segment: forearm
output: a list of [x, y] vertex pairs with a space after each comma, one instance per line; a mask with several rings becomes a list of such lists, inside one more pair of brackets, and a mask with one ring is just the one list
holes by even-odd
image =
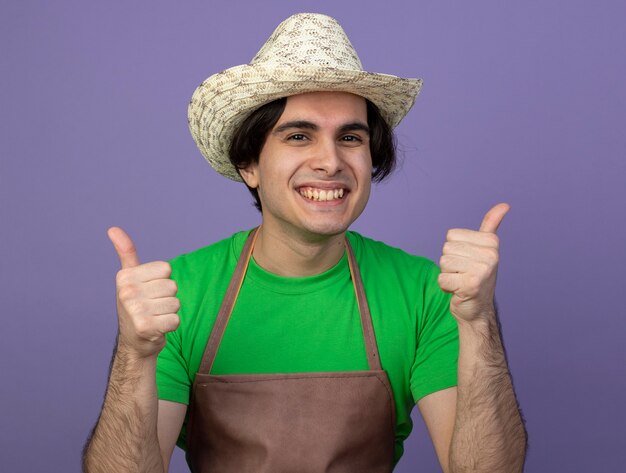
[[459, 321], [459, 344], [457, 411], [449, 458], [450, 473], [466, 472], [512, 473], [522, 471], [526, 447], [526, 434], [514, 391], [494, 311], [473, 322]]
[[132, 356], [127, 350], [118, 349], [113, 360], [108, 386], [102, 411], [93, 433], [86, 446], [83, 461], [83, 469], [85, 473], [116, 472], [124, 473], [163, 472], [163, 465], [157, 435], [158, 402], [155, 377], [156, 357], [140, 358]]

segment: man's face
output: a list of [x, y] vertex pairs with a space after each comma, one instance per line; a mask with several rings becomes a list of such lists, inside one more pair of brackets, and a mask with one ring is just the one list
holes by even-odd
[[340, 92], [317, 92], [288, 97], [283, 113], [267, 137], [259, 157], [259, 161], [241, 172], [249, 187], [257, 188], [262, 205], [263, 225], [268, 230], [305, 238], [309, 240], [343, 233], [362, 212], [368, 200], [371, 186], [372, 161], [370, 153], [366, 103], [364, 98], [352, 94]]

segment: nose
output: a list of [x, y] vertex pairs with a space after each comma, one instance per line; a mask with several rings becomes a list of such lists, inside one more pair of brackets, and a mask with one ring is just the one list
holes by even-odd
[[342, 151], [334, 139], [324, 139], [319, 142], [314, 151], [314, 155], [311, 161], [311, 167], [316, 171], [323, 172], [328, 176], [333, 176], [335, 175], [344, 169], [344, 162], [342, 156]]

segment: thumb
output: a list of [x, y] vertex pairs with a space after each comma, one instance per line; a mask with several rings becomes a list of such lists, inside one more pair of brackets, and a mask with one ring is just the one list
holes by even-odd
[[496, 233], [497, 230], [507, 212], [511, 209], [508, 203], [500, 203], [491, 208], [485, 215], [481, 224], [479, 231], [483, 232]]
[[138, 266], [140, 263], [135, 246], [132, 240], [125, 231], [118, 227], [110, 227], [107, 232], [108, 236], [112, 243], [119, 258], [122, 269]]

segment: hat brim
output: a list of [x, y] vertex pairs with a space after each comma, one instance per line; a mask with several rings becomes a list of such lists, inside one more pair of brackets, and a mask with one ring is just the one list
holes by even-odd
[[259, 107], [276, 99], [304, 93], [320, 91], [337, 91], [353, 93], [369, 100], [378, 107], [383, 117], [392, 128], [398, 125], [413, 105], [422, 85], [422, 79], [406, 79], [391, 75], [326, 67], [300, 67], [260, 64], [249, 64], [231, 68], [209, 77], [194, 92], [188, 110], [189, 129], [197, 146], [205, 158], [217, 172], [235, 181], [243, 181], [229, 159], [229, 149], [234, 133], [246, 117]]

